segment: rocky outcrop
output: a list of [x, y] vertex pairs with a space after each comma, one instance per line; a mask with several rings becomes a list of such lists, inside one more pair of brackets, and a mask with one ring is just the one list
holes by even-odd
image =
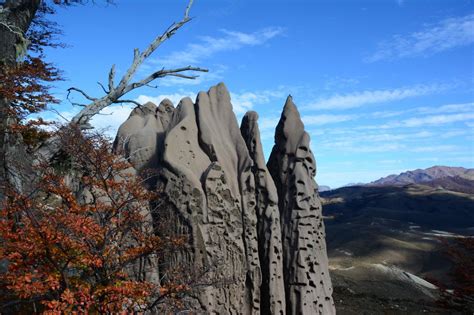
[[[160, 191], [162, 201], [154, 217], [157, 222], [171, 222], [173, 232], [189, 235], [189, 250], [175, 252], [164, 269], [160, 267], [160, 274], [176, 265], [186, 265], [189, 270], [205, 270], [204, 283], [187, 302], [197, 312], [227, 314], [284, 314], [288, 311], [295, 315], [298, 311], [327, 310], [325, 298], [330, 296], [330, 291], [324, 291], [330, 284], [323, 238], [315, 241], [319, 243], [308, 257], [321, 264], [320, 268], [314, 267], [315, 272], [311, 279], [318, 283], [313, 291], [322, 297], [324, 306], [315, 308], [289, 308], [294, 298], [288, 294], [290, 282], [286, 282], [285, 255], [299, 252], [303, 249], [292, 250], [293, 242], [282, 242], [286, 234], [281, 232], [289, 229], [295, 231], [299, 228], [298, 222], [289, 222], [290, 228], [279, 224], [283, 213], [289, 212], [279, 203], [282, 183], [276, 186], [265, 164], [257, 122], [258, 116], [253, 112], [246, 113], [240, 129], [232, 109], [230, 97], [225, 85], [221, 83], [206, 92], [200, 92], [195, 103], [189, 98], [184, 98], [175, 109], [167, 99], [157, 107], [150, 103], [134, 110], [127, 121], [120, 127], [115, 143], [115, 149], [131, 161], [135, 168], [141, 172], [151, 169], [155, 174], [149, 187]], [[309, 199], [306, 211], [320, 214], [314, 218], [314, 236], [324, 237], [318, 197], [312, 177], [315, 173], [298, 170], [298, 176], [309, 183], [305, 192]], [[309, 238], [309, 229], [302, 229], [303, 233]], [[300, 302], [305, 303], [310, 300], [306, 298]], [[308, 247], [314, 243], [308, 240]]]
[[332, 286], [328, 271], [328, 261], [326, 251], [325, 234], [321, 210], [321, 206], [314, 177], [316, 173], [315, 160], [310, 148], [310, 137], [305, 131], [299, 114], [290, 95], [286, 101], [281, 118], [277, 126], [275, 136], [275, 144], [268, 162], [268, 168], [275, 182], [278, 192], [280, 213], [282, 228], [283, 252], [283, 266], [286, 296], [286, 306], [287, 314], [334, 314], [335, 310], [332, 298]]

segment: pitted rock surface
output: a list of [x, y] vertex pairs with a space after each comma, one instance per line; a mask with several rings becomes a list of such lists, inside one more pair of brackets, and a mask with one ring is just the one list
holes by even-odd
[[247, 146], [250, 155], [254, 163], [252, 169], [255, 178], [256, 196], [256, 209], [258, 220], [258, 241], [260, 262], [262, 271], [261, 302], [261, 312], [264, 314], [281, 314], [285, 312], [285, 293], [283, 277], [283, 254], [281, 238], [280, 213], [279, 215], [277, 189], [267, 168], [265, 162], [258, 124], [258, 113], [251, 111], [244, 115], [241, 125], [241, 132]]
[[250, 305], [245, 299], [245, 282], [246, 278], [245, 253], [242, 237], [243, 233], [243, 226], [240, 208], [231, 191], [222, 167], [217, 162], [213, 162], [205, 174], [205, 191], [207, 198], [208, 209], [206, 219], [206, 232], [203, 236], [205, 244], [205, 257], [206, 265], [212, 267], [208, 277], [222, 283], [218, 289], [210, 288], [205, 296], [203, 303], [219, 314], [245, 313], [249, 311]]
[[196, 111], [198, 124], [200, 132], [200, 144], [211, 160], [219, 162], [228, 181], [228, 185], [239, 206], [241, 212], [243, 228], [243, 239], [245, 251], [246, 277], [246, 285], [245, 289], [246, 303], [250, 308], [244, 311], [248, 314], [258, 312], [260, 308], [260, 294], [261, 274], [258, 253], [257, 230], [257, 217], [255, 211], [255, 190], [253, 174], [251, 170], [252, 160], [249, 155], [245, 142], [242, 137], [232, 106], [229, 93], [224, 84], [220, 83], [210, 89], [207, 93], [199, 92], [196, 102]]
[[282, 229], [284, 272], [286, 295], [286, 308], [287, 314], [335, 314], [335, 309], [332, 297], [332, 284], [329, 276], [324, 227], [322, 217], [321, 206], [314, 177], [316, 173], [315, 160], [310, 148], [310, 137], [305, 131], [299, 113], [289, 95], [276, 130], [275, 144], [268, 162], [268, 168], [275, 182], [278, 192]]

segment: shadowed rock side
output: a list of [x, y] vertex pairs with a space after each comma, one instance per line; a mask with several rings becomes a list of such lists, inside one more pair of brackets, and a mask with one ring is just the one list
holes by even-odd
[[[163, 167], [160, 171], [160, 181], [166, 184], [164, 191], [189, 226], [193, 242], [195, 267], [201, 266], [209, 270], [205, 277], [213, 280], [217, 284], [206, 287], [199, 296], [200, 308], [206, 311], [214, 311], [220, 313], [231, 313], [250, 312], [252, 300], [246, 300], [245, 292], [250, 290], [246, 284], [246, 273], [248, 269], [245, 263], [246, 257], [243, 238], [244, 234], [243, 228], [240, 195], [235, 196], [230, 187], [228, 177], [224, 169], [220, 164], [220, 159], [215, 158], [213, 162], [200, 146], [200, 131], [197, 124], [196, 110], [201, 106], [211, 106], [209, 103], [200, 106], [198, 102], [195, 106], [189, 98], [184, 98], [175, 111], [164, 143], [163, 162]], [[227, 162], [229, 172], [236, 172], [236, 166]], [[237, 154], [235, 153], [228, 158], [238, 162]]]
[[[302, 162], [292, 159], [291, 172], [308, 184], [297, 191], [303, 193], [302, 200], [288, 197], [290, 192], [279, 188], [284, 200], [290, 200], [288, 211], [280, 205], [276, 187], [265, 165], [255, 113], [248, 113], [240, 130], [232, 108], [229, 92], [222, 83], [198, 94], [195, 105], [190, 98], [184, 98], [175, 110], [168, 100], [163, 101], [158, 108], [150, 103], [133, 111], [128, 120], [120, 127], [115, 144], [115, 150], [125, 155], [139, 172], [151, 168], [156, 174], [148, 187], [159, 190], [161, 197], [154, 219], [158, 227], [160, 222], [169, 222], [170, 232], [189, 235], [190, 250], [175, 251], [160, 269], [160, 279], [167, 274], [167, 268], [184, 267], [192, 273], [189, 277], [196, 277], [195, 282], [202, 284], [192, 297], [187, 298], [186, 305], [191, 309], [204, 313], [233, 314], [273, 314], [298, 313], [313, 314], [314, 310], [331, 311], [330, 285], [320, 213], [320, 207], [314, 181], [314, 162]], [[299, 277], [303, 277], [303, 271], [308, 273], [308, 294], [304, 293], [301, 299], [296, 298], [298, 289], [286, 289], [293, 294], [285, 296], [283, 271], [284, 255], [298, 254], [299, 259], [308, 259], [308, 266], [295, 273]], [[281, 213], [297, 215], [300, 211], [305, 217], [285, 221], [288, 226], [283, 229], [291, 240], [282, 248]], [[289, 299], [300, 304], [318, 302], [315, 307], [286, 307]], [[308, 146], [309, 138], [302, 144], [292, 138], [296, 142], [293, 147]], [[301, 229], [304, 241], [296, 239], [297, 229]], [[295, 287], [293, 279], [289, 284], [291, 288]], [[303, 211], [293, 210], [299, 206]], [[279, 180], [280, 188], [285, 183]], [[297, 152], [289, 149], [283, 152]], [[282, 142], [283, 149], [287, 142]], [[297, 265], [288, 263], [293, 268]]]
[[281, 240], [280, 214], [278, 208], [278, 197], [276, 187], [266, 166], [261, 142], [259, 129], [257, 121], [259, 116], [256, 112], [250, 111], [244, 115], [241, 125], [241, 133], [246, 143], [250, 155], [254, 163], [252, 170], [255, 178], [256, 196], [256, 210], [258, 218], [257, 228], [258, 230], [258, 240], [259, 254], [262, 273], [261, 300], [261, 314], [284, 314], [286, 309], [285, 302], [285, 293], [283, 277], [282, 245]]
[[310, 149], [310, 137], [305, 131], [299, 113], [289, 95], [275, 133], [275, 143], [267, 165], [277, 187], [282, 228], [284, 272], [286, 295], [286, 306], [287, 314], [335, 314], [335, 309], [332, 297], [332, 284], [329, 276], [324, 227], [322, 219], [321, 206], [317, 191], [317, 185], [314, 179], [316, 168], [314, 157]]

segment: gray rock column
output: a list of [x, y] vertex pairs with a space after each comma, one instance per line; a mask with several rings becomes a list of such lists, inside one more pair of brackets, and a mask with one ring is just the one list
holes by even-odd
[[332, 297], [332, 286], [328, 269], [328, 261], [326, 249], [324, 225], [322, 219], [321, 206], [314, 177], [316, 173], [315, 159], [310, 149], [310, 137], [305, 131], [299, 113], [289, 95], [275, 133], [275, 143], [267, 165], [277, 187], [282, 228], [284, 271], [287, 314], [335, 314], [335, 309]]
[[241, 132], [247, 146], [250, 155], [253, 161], [252, 171], [254, 175], [256, 191], [256, 203], [259, 257], [262, 273], [261, 298], [261, 314], [284, 314], [286, 309], [285, 302], [285, 295], [283, 275], [283, 266], [280, 218], [278, 206], [278, 197], [276, 188], [272, 178], [266, 166], [260, 137], [260, 133], [257, 121], [259, 116], [256, 112], [250, 111], [244, 115], [241, 125]]
[[242, 238], [244, 243], [246, 272], [245, 289], [245, 303], [243, 303], [241, 312], [245, 314], [257, 314], [260, 309], [260, 296], [261, 274], [258, 253], [257, 230], [257, 217], [255, 211], [255, 188], [253, 174], [251, 170], [252, 162], [244, 140], [241, 135], [237, 121], [232, 109], [229, 92], [223, 83], [219, 83], [217, 86], [213, 86], [207, 93], [199, 92], [196, 102], [196, 112], [199, 131], [199, 138], [201, 147], [207, 154], [211, 161], [219, 163], [228, 181], [227, 183], [234, 198], [239, 207], [242, 218], [243, 233]]

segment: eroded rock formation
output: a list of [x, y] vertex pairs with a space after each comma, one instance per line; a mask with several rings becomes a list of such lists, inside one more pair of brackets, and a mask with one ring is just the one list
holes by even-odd
[[[266, 166], [255, 112], [246, 113], [240, 128], [233, 112], [229, 93], [222, 83], [205, 92], [200, 92], [194, 104], [190, 98], [184, 98], [175, 109], [167, 99], [158, 106], [150, 103], [134, 110], [120, 128], [115, 143], [115, 149], [129, 159], [140, 173], [151, 168], [156, 175], [148, 183], [150, 188], [160, 190], [165, 204], [161, 206], [155, 220], [165, 217], [172, 218], [174, 232], [189, 234], [191, 251], [176, 253], [168, 265], [183, 264], [198, 270], [206, 270], [205, 278], [212, 280], [200, 289], [189, 302], [198, 311], [208, 313], [231, 314], [295, 314], [334, 313], [331, 295], [331, 284], [328, 271], [320, 204], [314, 179], [315, 169], [314, 159], [309, 149], [309, 137], [305, 132], [295, 108], [287, 104], [278, 128], [269, 172]], [[294, 133], [289, 131], [295, 125]]]
[[299, 114], [290, 95], [286, 101], [281, 118], [277, 126], [275, 136], [275, 144], [268, 162], [268, 167], [277, 187], [279, 200], [279, 206], [282, 228], [284, 267], [283, 265], [287, 307], [287, 314], [330, 314], [335, 313], [332, 297], [332, 286], [328, 271], [328, 261], [326, 251], [325, 234], [320, 202], [314, 177], [316, 173], [316, 167], [315, 160], [310, 148], [310, 137], [305, 131]]

